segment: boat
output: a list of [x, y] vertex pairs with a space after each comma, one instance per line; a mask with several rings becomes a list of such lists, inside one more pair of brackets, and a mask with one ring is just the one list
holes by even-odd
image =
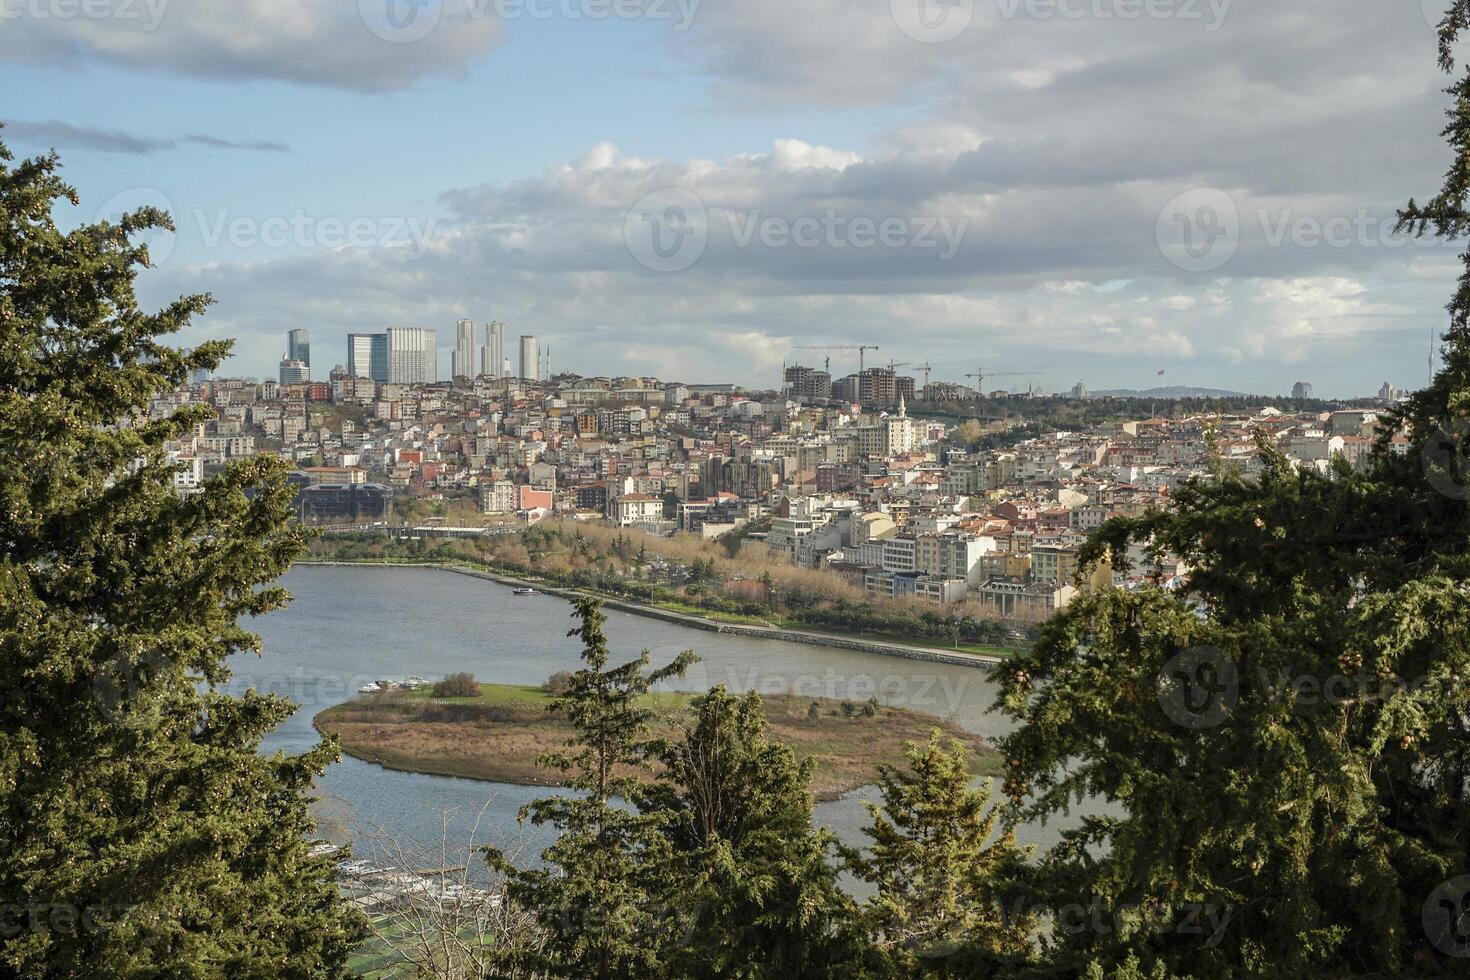
[[359, 694], [371, 694], [380, 693], [383, 689], [381, 685], [375, 682], [371, 682], [357, 689]]
[[521, 587], [513, 590], [513, 594], [519, 596], [535, 596], [540, 594], [536, 589], [529, 587]]

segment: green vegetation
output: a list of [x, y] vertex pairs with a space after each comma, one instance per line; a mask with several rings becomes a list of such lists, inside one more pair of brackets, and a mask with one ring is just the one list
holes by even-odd
[[53, 219], [78, 203], [75, 191], [57, 179], [54, 154], [9, 167], [12, 156], [0, 143], [0, 835], [0, 975], [22, 977], [340, 976], [365, 927], [339, 896], [331, 859], [307, 856], [314, 829], [306, 808], [310, 785], [339, 754], [330, 739], [302, 756], [259, 754], [262, 738], [289, 717], [294, 706], [278, 696], [221, 694], [230, 655], [256, 650], [259, 640], [238, 622], [279, 608], [289, 598], [275, 583], [302, 549], [302, 536], [289, 522], [292, 492], [279, 465], [263, 458], [238, 461], [186, 499], [176, 494], [165, 448], [207, 417], [199, 408], [150, 419], [149, 398], [176, 390], [195, 370], [217, 368], [231, 345], [206, 341], [186, 353], [164, 343], [209, 306], [208, 296], [183, 296], [155, 314], [139, 308], [134, 291], [136, 270], [148, 266], [148, 249], [129, 240], [170, 220], [152, 208], [62, 233]]
[[[583, 666], [542, 689], [485, 689], [463, 699], [383, 698], [369, 708], [438, 723], [549, 729], [561, 744], [535, 762], [576, 793], [536, 799], [521, 816], [555, 837], [531, 869], [492, 849], [485, 856], [525, 934], [485, 929], [434, 962], [430, 975], [535, 978], [885, 978], [899, 976], [1122, 980], [1465, 976], [1470, 942], [1470, 253], [1466, 254], [1438, 377], [1392, 413], [1366, 466], [1295, 470], [1264, 436], [1259, 477], [1224, 470], [1179, 489], [1171, 512], [1109, 522], [1087, 547], [1086, 562], [1178, 554], [1193, 568], [1189, 595], [1154, 588], [1086, 594], [1042, 628], [1032, 655], [1005, 664], [998, 706], [1017, 726], [1003, 741], [1004, 799], [995, 805], [967, 779], [975, 765], [967, 748], [931, 735], [882, 771], [867, 849], [842, 850], [811, 821], [821, 753], [788, 745], [784, 729], [832, 733], [833, 746], [894, 728], [894, 714], [876, 705], [788, 703], [714, 690], [688, 698], [649, 692], [686, 671], [693, 654], [651, 671], [648, 656], [612, 666], [598, 601], [584, 598], [575, 611]], [[261, 755], [261, 741], [293, 708], [277, 696], [220, 694], [228, 658], [259, 643], [238, 623], [287, 601], [275, 582], [302, 548], [281, 466], [262, 459], [237, 462], [190, 497], [176, 495], [163, 446], [200, 421], [199, 411], [149, 419], [148, 401], [224, 358], [229, 345], [208, 342], [186, 354], [161, 342], [205, 309], [207, 297], [184, 297], [155, 315], [138, 309], [132, 283], [148, 252], [128, 237], [167, 222], [152, 210], [62, 233], [51, 216], [76, 194], [56, 178], [54, 156], [13, 167], [0, 145], [0, 685], [0, 975], [22, 977], [342, 977], [366, 928], [342, 900], [329, 858], [311, 858], [306, 793], [338, 751], [331, 738], [305, 756]], [[788, 616], [834, 613], [845, 593], [796, 570], [759, 568], [738, 578], [697, 544], [681, 580], [643, 583], [717, 606], [748, 601]], [[607, 584], [645, 565], [645, 547], [550, 527], [476, 560]], [[1470, 72], [1452, 85], [1451, 166], [1442, 194], [1403, 211], [1403, 230], [1457, 240], [1470, 232]], [[1008, 832], [1023, 821], [1061, 818], [1086, 799], [1100, 804], [1040, 856], [1018, 853]], [[1450, 72], [1470, 0], [1455, 0], [1441, 28], [1441, 65]], [[841, 869], [875, 886], [861, 904], [837, 885]]]
[[[1432, 383], [1390, 414], [1368, 466], [1296, 470], [1267, 437], [1257, 440], [1265, 471], [1249, 480], [1227, 470], [1178, 490], [1173, 512], [1111, 522], [1091, 541], [1086, 558], [1126, 562], [1130, 544], [1181, 556], [1193, 569], [1190, 596], [1155, 590], [1084, 595], [1045, 627], [1031, 658], [1004, 666], [1002, 707], [1020, 727], [1002, 743], [1008, 761], [1006, 787], [1019, 819], [1039, 820], [1065, 811], [1083, 794], [1099, 794], [1117, 808], [1116, 817], [1088, 820], [1042, 858], [1034, 878], [1042, 906], [1052, 911], [1084, 898], [1110, 915], [1111, 929], [1058, 930], [1045, 962], [1050, 976], [1331, 977], [1359, 974], [1464, 974], [1470, 854], [1470, 495], [1465, 489], [1470, 425], [1470, 259], [1451, 305], [1443, 368]], [[1470, 184], [1470, 73], [1451, 88], [1453, 164], [1442, 195], [1402, 212], [1403, 230], [1456, 239], [1470, 229], [1465, 200]], [[1457, 0], [1441, 32], [1443, 67], [1452, 69], [1456, 39], [1470, 21], [1470, 0]], [[1212, 909], [1219, 928], [1184, 931]], [[1395, 452], [1391, 438], [1407, 433], [1407, 453]]]
[[480, 690], [479, 686], [472, 674], [465, 672], [449, 675], [434, 684], [432, 690], [433, 696], [441, 698], [469, 698], [477, 696]]
[[887, 976], [916, 976], [925, 962], [942, 959], [960, 947], [979, 948], [989, 955], [1022, 958], [1038, 925], [1037, 916], [1001, 907], [992, 890], [994, 882], [1020, 876], [1023, 857], [1010, 833], [998, 835], [999, 809], [991, 806], [989, 789], [972, 789], [967, 747], [953, 741], [947, 747], [936, 730], [924, 745], [910, 744], [903, 768], [884, 764], [880, 786], [882, 805], [867, 804], [873, 822], [866, 832], [872, 842], [870, 854], [848, 849], [848, 861], [854, 873], [874, 886], [875, 892], [862, 911], [862, 919]]

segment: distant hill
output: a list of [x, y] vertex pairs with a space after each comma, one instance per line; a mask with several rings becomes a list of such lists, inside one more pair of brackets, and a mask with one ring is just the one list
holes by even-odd
[[1239, 392], [1219, 389], [1177, 386], [1168, 386], [1144, 390], [1124, 389], [1109, 389], [1090, 392], [1091, 397], [1147, 398], [1166, 399], [1201, 398], [1243, 398], [1252, 396]]

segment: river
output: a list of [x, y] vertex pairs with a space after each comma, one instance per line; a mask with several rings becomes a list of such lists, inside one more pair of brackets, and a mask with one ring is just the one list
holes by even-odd
[[[486, 682], [538, 685], [555, 671], [577, 669], [579, 642], [567, 637], [571, 608], [566, 600], [549, 596], [523, 597], [492, 581], [435, 569], [298, 566], [282, 579], [296, 600], [286, 609], [246, 624], [263, 636], [263, 655], [236, 657], [231, 691], [252, 687], [284, 694], [303, 706], [265, 741], [265, 750], [300, 753], [319, 741], [311, 722], [316, 712], [347, 700], [367, 681], [416, 675], [431, 679], [463, 670]], [[655, 665], [666, 663], [684, 649], [694, 649], [703, 660], [675, 688], [700, 691], [721, 682], [734, 691], [789, 691], [861, 702], [876, 694], [883, 703], [929, 712], [991, 739], [1009, 729], [1010, 721], [989, 711], [997, 686], [986, 670], [799, 644], [718, 634], [611, 610], [606, 629], [617, 662], [649, 649]], [[388, 837], [418, 848], [446, 836], [463, 843], [479, 819], [478, 842], [491, 842], [531, 858], [546, 841], [518, 826], [515, 814], [524, 803], [549, 792], [545, 789], [398, 772], [346, 757], [318, 781], [323, 832], [330, 837]], [[877, 798], [871, 787], [817, 806], [816, 819], [850, 844], [864, 841], [860, 828], [869, 821], [862, 801]], [[1022, 842], [1046, 847], [1058, 840], [1058, 826], [1026, 826], [1017, 834]]]

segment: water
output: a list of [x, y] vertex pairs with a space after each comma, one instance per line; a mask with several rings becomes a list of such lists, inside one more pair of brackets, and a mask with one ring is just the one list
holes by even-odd
[[[288, 608], [247, 625], [263, 637], [263, 655], [236, 657], [232, 691], [250, 687], [282, 693], [303, 706], [266, 741], [265, 749], [300, 753], [319, 741], [311, 719], [323, 709], [348, 700], [368, 681], [417, 675], [431, 678], [468, 670], [484, 683], [541, 684], [553, 671], [577, 669], [579, 642], [565, 635], [571, 624], [569, 602], [553, 596], [519, 597], [495, 582], [440, 570], [408, 568], [297, 567], [283, 581], [296, 598]], [[787, 691], [862, 702], [875, 695], [886, 704], [923, 710], [991, 739], [1008, 731], [1010, 720], [989, 712], [998, 688], [987, 671], [821, 647], [717, 634], [610, 610], [606, 629], [615, 660], [629, 659], [648, 648], [656, 665], [667, 663], [680, 651], [693, 648], [703, 659], [677, 687], [699, 691], [721, 682], [734, 691]], [[392, 771], [347, 757], [329, 769], [318, 785], [323, 833], [333, 838], [357, 837], [359, 854], [368, 854], [367, 838], [387, 836], [411, 846], [442, 840], [448, 818], [450, 837], [463, 841], [479, 820], [477, 839], [531, 857], [547, 842], [517, 824], [517, 810], [548, 790]], [[861, 801], [877, 797], [869, 787], [817, 806], [816, 819], [849, 843], [861, 843], [868, 815]], [[1020, 841], [1045, 847], [1058, 840], [1059, 826], [1022, 827]]]

